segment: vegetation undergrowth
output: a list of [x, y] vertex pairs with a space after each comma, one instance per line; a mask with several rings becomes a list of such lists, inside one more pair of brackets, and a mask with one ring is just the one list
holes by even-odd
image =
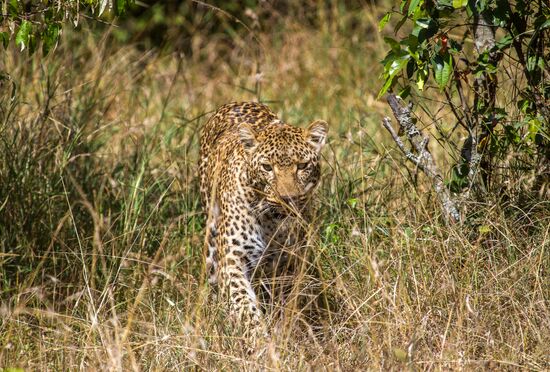
[[[380, 124], [388, 109], [377, 99], [385, 47], [376, 28], [384, 10], [371, 5], [353, 9], [335, 6], [328, 11], [322, 7], [302, 20], [303, 15], [274, 14], [269, 29], [239, 29], [231, 38], [191, 31], [185, 49], [170, 52], [116, 40], [117, 30], [83, 24], [80, 33], [65, 32], [55, 54], [30, 56], [10, 48], [0, 55], [0, 71], [7, 71], [0, 81], [0, 368], [17, 367], [31, 370], [90, 369], [110, 370], [257, 369], [309, 370], [416, 369], [517, 369], [544, 370], [550, 368], [550, 201], [542, 199], [526, 201], [502, 193], [468, 208], [472, 212], [465, 226], [447, 226], [429, 186], [407, 166]], [[198, 129], [212, 111], [225, 102], [258, 99], [268, 103], [287, 122], [303, 126], [317, 117], [330, 122], [330, 140], [326, 149], [310, 258], [321, 274], [315, 280], [329, 304], [313, 325], [297, 315], [272, 320], [274, 333], [261, 355], [246, 356], [240, 339], [227, 329], [225, 307], [212, 300], [204, 275], [202, 238], [204, 223], [197, 191]], [[197, 14], [193, 24], [202, 25], [211, 9]], [[434, 153], [440, 162], [452, 163], [443, 150]], [[505, 189], [514, 190], [512, 178]]]

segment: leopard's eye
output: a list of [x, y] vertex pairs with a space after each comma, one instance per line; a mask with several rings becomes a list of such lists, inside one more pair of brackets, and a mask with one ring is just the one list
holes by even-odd
[[303, 162], [305, 163], [300, 163], [297, 165], [297, 169], [300, 170], [302, 170], [306, 168], [308, 164], [307, 162]]
[[260, 165], [262, 166], [262, 167], [265, 171], [269, 172], [272, 171], [272, 166], [270, 164], [264, 163]]

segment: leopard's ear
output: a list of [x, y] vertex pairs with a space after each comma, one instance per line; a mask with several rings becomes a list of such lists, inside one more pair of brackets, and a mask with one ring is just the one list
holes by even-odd
[[319, 153], [325, 143], [328, 129], [328, 123], [322, 120], [316, 120], [309, 125], [306, 130], [306, 138], [309, 144]]
[[239, 138], [241, 143], [243, 147], [246, 151], [249, 151], [255, 148], [257, 144], [256, 134], [253, 129], [249, 124], [245, 123], [241, 123], [239, 127]]

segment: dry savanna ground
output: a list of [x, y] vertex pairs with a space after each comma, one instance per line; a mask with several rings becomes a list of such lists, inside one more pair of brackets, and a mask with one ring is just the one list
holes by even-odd
[[[66, 32], [56, 52], [45, 57], [9, 49], [0, 55], [0, 69], [11, 74], [0, 86], [0, 370], [186, 370], [314, 370], [415, 369], [439, 370], [510, 369], [548, 370], [550, 366], [550, 207], [547, 200], [526, 206], [514, 198], [482, 200], [470, 209], [466, 226], [445, 226], [441, 211], [426, 179], [405, 163], [380, 122], [389, 111], [384, 102], [376, 99], [385, 47], [376, 25], [383, 11], [368, 4], [359, 9], [315, 11], [312, 22], [304, 22], [301, 14], [273, 15], [267, 28], [260, 17], [256, 26], [230, 34], [202, 33], [200, 27], [191, 30], [180, 52], [144, 48], [115, 40], [116, 30], [103, 27], [90, 32], [85, 21], [77, 32]], [[276, 317], [266, 313], [274, 331], [259, 355], [246, 356], [240, 338], [228, 327], [225, 307], [211, 298], [203, 273], [202, 238], [204, 224], [197, 193], [197, 129], [214, 109], [225, 102], [259, 99], [267, 103], [287, 122], [302, 126], [319, 117], [330, 122], [329, 144], [324, 149], [323, 179], [316, 198], [317, 209], [306, 258], [313, 269], [300, 277], [316, 296], [320, 309], [307, 313], [297, 306]], [[434, 139], [431, 146], [442, 169], [448, 169], [451, 159]], [[224, 14], [215, 16], [234, 25]]]

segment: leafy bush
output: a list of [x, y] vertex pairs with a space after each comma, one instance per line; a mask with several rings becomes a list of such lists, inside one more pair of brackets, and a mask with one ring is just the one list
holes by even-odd
[[74, 1], [70, 0], [52, 1], [22, 0], [24, 1], [11, 0], [2, 2], [2, 7], [0, 17], [0, 42], [6, 49], [12, 39], [21, 50], [27, 49], [32, 54], [41, 43], [43, 53], [47, 54], [57, 43], [62, 32], [63, 26], [68, 22], [77, 26], [81, 17], [91, 17], [100, 18], [106, 10], [110, 10], [117, 16], [124, 12], [135, 0], [80, 0]]
[[[459, 192], [473, 188], [479, 191], [495, 190], [500, 193], [505, 180], [535, 174], [534, 182], [518, 186], [542, 193], [550, 175], [550, 81], [548, 77], [550, 55], [548, 45], [550, 26], [550, 8], [542, 1], [518, 1], [513, 3], [503, 0], [468, 1], [464, 0], [414, 0], [401, 2], [400, 8], [386, 14], [380, 22], [380, 28], [384, 27], [391, 18], [398, 15], [400, 19], [394, 29], [397, 39], [386, 36], [385, 40], [391, 49], [384, 60], [384, 84], [380, 91], [379, 97], [391, 89], [397, 89], [399, 95], [421, 106], [425, 113], [424, 120], [435, 124], [443, 144], [452, 148], [456, 160], [449, 182], [452, 191]], [[456, 144], [456, 127], [467, 137], [460, 146]], [[442, 93], [445, 98], [441, 104], [434, 104]], [[410, 32], [400, 32], [406, 24], [410, 27]], [[450, 113], [454, 118], [453, 123], [443, 114]], [[443, 123], [451, 124], [454, 129], [448, 130]]]

